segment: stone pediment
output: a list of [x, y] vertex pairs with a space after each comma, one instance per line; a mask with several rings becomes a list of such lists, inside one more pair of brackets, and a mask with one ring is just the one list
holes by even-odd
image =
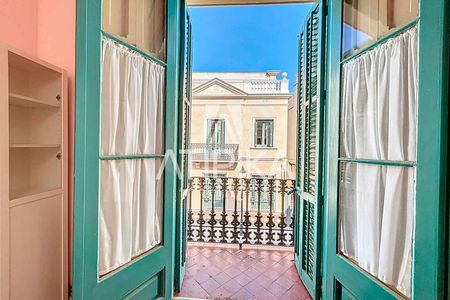
[[217, 78], [208, 81], [198, 86], [192, 91], [195, 96], [243, 96], [248, 95], [244, 91], [224, 81]]

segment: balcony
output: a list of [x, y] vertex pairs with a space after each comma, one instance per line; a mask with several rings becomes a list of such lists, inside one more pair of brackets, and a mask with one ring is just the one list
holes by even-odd
[[205, 243], [189, 243], [187, 250], [187, 256], [185, 276], [181, 290], [176, 295], [180, 300], [188, 298], [205, 299], [258, 299], [269, 300], [273, 299], [294, 300], [312, 300], [299, 277], [294, 262], [294, 254], [291, 247], [275, 247], [247, 246], [241, 249], [234, 245], [229, 245]]
[[192, 241], [237, 244], [288, 246], [293, 246], [293, 232], [294, 224], [293, 220], [294, 200], [293, 195], [287, 194], [295, 185], [295, 180], [287, 179], [280, 179], [246, 178], [242, 179], [234, 177], [191, 177], [189, 184], [188, 223], [188, 240]]
[[289, 94], [289, 81], [285, 79], [283, 80], [247, 80], [243, 82], [244, 86], [244, 91], [250, 94]]
[[228, 163], [237, 163], [239, 156], [239, 144], [218, 144], [196, 143], [191, 143], [190, 152], [190, 157], [192, 162], [205, 162]]
[[222, 299], [291, 299], [310, 300], [311, 298], [299, 277], [295, 266], [293, 249], [294, 229], [293, 211], [294, 207], [294, 195], [288, 193], [295, 185], [295, 181], [290, 179], [218, 177], [192, 177], [189, 182], [188, 219], [187, 225], [188, 237], [186, 273], [182, 287], [176, 296], [183, 298]]

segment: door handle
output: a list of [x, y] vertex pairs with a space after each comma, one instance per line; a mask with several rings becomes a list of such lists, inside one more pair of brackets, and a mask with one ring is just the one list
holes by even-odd
[[290, 195], [295, 192], [299, 190], [297, 189], [299, 188], [295, 187], [291, 189], [286, 193], [289, 195]]

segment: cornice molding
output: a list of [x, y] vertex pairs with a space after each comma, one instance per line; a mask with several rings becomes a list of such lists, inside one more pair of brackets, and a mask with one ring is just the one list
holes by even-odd
[[[247, 96], [248, 94], [242, 90], [218, 78], [214, 78], [200, 85], [193, 89], [193, 93], [194, 97], [209, 97], [213, 96], [222, 97], [226, 96], [231, 97], [238, 97]], [[210, 95], [212, 96], [206, 95], [197, 95], [202, 92], [206, 90], [215, 85], [219, 86], [232, 93], [234, 94], [232, 95], [225, 95], [221, 96], [216, 94]]]

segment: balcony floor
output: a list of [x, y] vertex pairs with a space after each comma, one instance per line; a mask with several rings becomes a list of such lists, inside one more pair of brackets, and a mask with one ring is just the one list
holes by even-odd
[[256, 246], [244, 245], [242, 251], [235, 245], [218, 244], [191, 242], [188, 246], [185, 278], [183, 283], [182, 290], [175, 296], [183, 298], [222, 299], [261, 299], [265, 300], [276, 299], [297, 299], [302, 300], [311, 298], [299, 278], [294, 263], [293, 248], [265, 246]]

